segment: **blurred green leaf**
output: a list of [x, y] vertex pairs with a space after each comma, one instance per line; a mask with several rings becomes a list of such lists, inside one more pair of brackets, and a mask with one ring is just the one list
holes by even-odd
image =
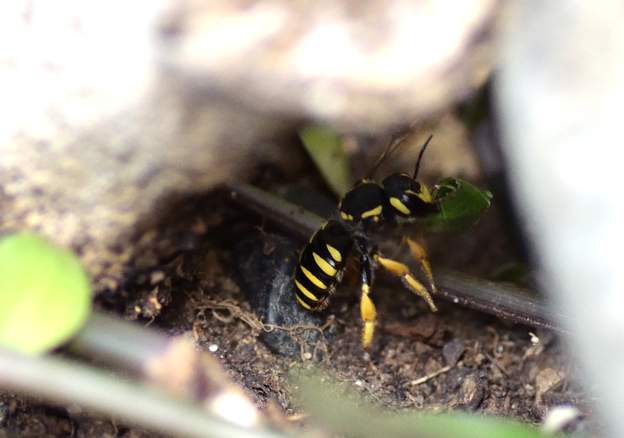
[[457, 178], [446, 178], [436, 185], [434, 189], [433, 196], [440, 206], [440, 212], [430, 216], [425, 221], [428, 227], [434, 231], [462, 229], [477, 222], [491, 205], [492, 195], [489, 191], [483, 190], [468, 182]]
[[396, 413], [376, 409], [353, 396], [346, 396], [337, 391], [337, 386], [324, 383], [322, 378], [307, 375], [296, 378], [300, 400], [304, 408], [324, 427], [336, 433], [352, 437], [375, 437], [400, 438], [404, 437], [435, 438], [538, 438], [552, 437], [541, 433], [532, 426], [505, 419], [461, 413], [451, 414], [435, 414], [418, 412]]
[[90, 285], [87, 276], [77, 258], [73, 253], [55, 246], [38, 236], [26, 233], [5, 236], [0, 241], [0, 346], [26, 353], [40, 353], [57, 346], [72, 336], [83, 324], [89, 315], [91, 303]]
[[352, 181], [346, 157], [344, 153], [342, 137], [330, 128], [325, 126], [312, 125], [304, 128], [298, 133], [306, 149], [331, 189], [341, 198], [352, 186]]

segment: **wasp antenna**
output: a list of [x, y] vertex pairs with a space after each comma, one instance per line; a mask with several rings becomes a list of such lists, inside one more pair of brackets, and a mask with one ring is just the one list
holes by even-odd
[[430, 142], [433, 137], [432, 133], [425, 142], [421, 148], [415, 167], [414, 173], [413, 176], [413, 180], [414, 178], [415, 180], [418, 175], [421, 161], [425, 151]]
[[374, 165], [370, 171], [367, 175], [367, 178], [372, 178], [379, 167], [384, 161], [387, 158], [395, 152], [408, 136], [408, 134], [403, 134], [391, 140], [388, 145], [383, 152], [379, 157]]

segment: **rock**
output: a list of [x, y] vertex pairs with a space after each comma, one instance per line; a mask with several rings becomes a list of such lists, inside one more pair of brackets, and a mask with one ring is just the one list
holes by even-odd
[[442, 354], [448, 366], [455, 366], [464, 352], [465, 350], [465, 345], [463, 341], [458, 339], [453, 339], [445, 344], [442, 349]]
[[283, 153], [272, 153], [264, 140], [278, 136], [279, 126], [288, 125], [276, 117], [242, 109], [232, 102], [227, 104], [199, 91], [200, 86], [174, 74], [158, 60], [162, 42], [159, 38], [161, 21], [170, 12], [166, 2], [136, 4], [130, 8], [116, 2], [77, 7], [69, 2], [61, 2], [52, 8], [46, 4], [18, 0], [2, 16], [13, 25], [5, 28], [7, 38], [17, 41], [32, 38], [33, 45], [4, 45], [1, 50], [0, 85], [2, 91], [0, 133], [0, 234], [20, 230], [35, 231], [61, 245], [75, 249], [89, 273], [96, 293], [117, 288], [123, 281], [124, 262], [144, 253], [136, 242], [168, 213], [168, 204], [210, 189], [227, 179], [243, 178], [254, 164], [256, 151], [261, 148], [264, 156], [283, 157]]
[[[435, 8], [421, 2], [363, 0], [300, 2], [231, 0], [227, 2], [179, 1], [163, 27], [164, 62], [170, 67], [198, 80], [204, 78], [206, 89], [237, 96], [240, 102], [261, 112], [273, 111], [303, 119], [312, 117], [357, 130], [372, 130], [430, 115], [459, 97], [467, 95], [486, 79], [494, 61], [491, 43], [496, 34], [496, 25], [501, 3], [493, 0], [437, 0]], [[223, 38], [224, 32], [237, 37], [229, 48]]]
[[535, 378], [535, 383], [536, 393], [535, 395], [537, 404], [540, 405], [542, 401], [544, 394], [560, 385], [564, 379], [564, 375], [560, 372], [551, 368], [545, 368], [538, 372]]
[[[320, 327], [325, 321], [324, 315], [307, 311], [296, 303], [293, 287], [293, 276], [301, 246], [284, 237], [272, 234], [264, 233], [251, 235], [241, 240], [235, 247], [233, 252], [241, 283], [241, 287], [247, 295], [253, 308], [264, 324], [270, 324], [287, 328], [300, 325]], [[319, 330], [298, 330], [295, 338], [285, 330], [276, 329], [270, 332], [263, 332], [259, 337], [270, 349], [280, 354], [293, 356], [301, 354], [300, 342], [313, 344], [323, 338]]]
[[568, 433], [577, 433], [582, 431], [576, 429], [582, 428], [583, 417], [581, 412], [576, 406], [568, 405], [559, 405], [548, 410], [543, 420], [541, 429], [544, 433], [553, 434], [565, 432]]
[[476, 410], [483, 401], [485, 392], [484, 387], [480, 379], [474, 374], [469, 374], [462, 381], [459, 391], [458, 401], [459, 407], [469, 410]]
[[[371, 132], [434, 113], [473, 90], [486, 79], [494, 60], [490, 53], [499, 4], [493, 0], [472, 0], [447, 8], [393, 0], [393, 7], [369, 0], [355, 7], [327, 0], [318, 3], [238, 0], [227, 2], [180, 1], [142, 2], [130, 6], [122, 2], [93, 2], [77, 8], [72, 2], [51, 3], [16, 0], [4, 14], [6, 41], [29, 41], [33, 44], [9, 44], [2, 47], [0, 114], [0, 233], [32, 229], [77, 252], [90, 275], [96, 294], [117, 290], [124, 281], [125, 261], [138, 258], [146, 251], [138, 245], [148, 235], [167, 213], [180, 212], [170, 206], [227, 180], [244, 179], [258, 159], [281, 162], [284, 169], [292, 155], [276, 147], [273, 140], [293, 130], [304, 120], [314, 119]], [[339, 44], [325, 44], [328, 29], [342, 36]], [[403, 13], [387, 14], [398, 7]]]

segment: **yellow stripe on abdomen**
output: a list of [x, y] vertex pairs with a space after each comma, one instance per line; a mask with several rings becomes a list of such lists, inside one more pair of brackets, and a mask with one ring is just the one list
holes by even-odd
[[319, 301], [319, 298], [317, 297], [300, 283], [295, 278], [295, 283], [300, 292], [308, 298], [313, 301]]
[[339, 250], [328, 244], [326, 244], [327, 249], [333, 259], [337, 262], [341, 262], [342, 260], [342, 256]]
[[318, 278], [311, 272], [303, 266], [300, 266], [301, 270], [308, 279], [317, 287], [321, 289], [327, 289], [327, 286]]
[[316, 263], [323, 272], [328, 275], [332, 277], [336, 275], [336, 269], [332, 266], [320, 256], [317, 253], [313, 252], [313, 257]]
[[296, 299], [299, 303], [302, 306], [306, 309], [308, 310], [312, 310], [311, 306], [309, 305], [298, 296], [296, 294]]

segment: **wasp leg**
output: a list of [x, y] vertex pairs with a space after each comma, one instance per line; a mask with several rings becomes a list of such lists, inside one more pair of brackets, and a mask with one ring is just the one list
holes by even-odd
[[417, 260], [421, 269], [425, 276], [429, 284], [430, 288], [433, 293], [437, 292], [430, 263], [428, 259], [426, 251], [424, 247], [419, 243], [413, 240], [408, 237], [405, 237], [404, 240], [407, 244], [411, 254], [413, 258]]
[[371, 295], [371, 288], [373, 280], [373, 266], [370, 257], [366, 254], [362, 254], [361, 257], [362, 266], [361, 275], [361, 287], [360, 308], [361, 318], [363, 322], [361, 343], [364, 349], [368, 349], [373, 342], [377, 314], [375, 305]]
[[402, 282], [405, 286], [407, 288], [425, 300], [429, 306], [432, 312], [436, 312], [437, 309], [429, 292], [411, 273], [408, 266], [395, 260], [383, 257], [376, 253], [374, 256], [375, 261], [379, 263], [382, 267], [395, 276], [400, 277]]

